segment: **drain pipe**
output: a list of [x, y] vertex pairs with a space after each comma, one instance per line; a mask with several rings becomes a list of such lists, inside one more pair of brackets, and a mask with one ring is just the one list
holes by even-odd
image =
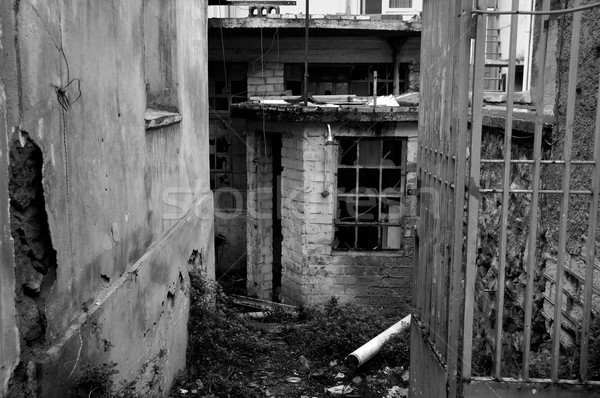
[[390, 327], [368, 342], [348, 355], [345, 359], [345, 362], [356, 368], [360, 367], [378, 353], [384, 344], [394, 335], [408, 329], [411, 320], [411, 316], [410, 314]]

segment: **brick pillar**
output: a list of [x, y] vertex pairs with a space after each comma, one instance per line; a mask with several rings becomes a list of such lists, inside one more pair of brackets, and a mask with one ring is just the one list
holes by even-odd
[[265, 147], [265, 137], [261, 131], [248, 132], [247, 141], [247, 158], [248, 182], [247, 205], [247, 290], [250, 295], [263, 299], [271, 299], [272, 295], [273, 263], [273, 224], [272, 213], [273, 191], [272, 178], [273, 174], [272, 165], [273, 165], [271, 141], [267, 135]]

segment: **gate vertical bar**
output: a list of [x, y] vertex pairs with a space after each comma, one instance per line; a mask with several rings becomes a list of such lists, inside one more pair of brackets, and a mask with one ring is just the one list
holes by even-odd
[[[529, 379], [529, 371], [533, 302], [533, 290], [536, 262], [537, 235], [541, 165], [541, 152], [544, 116], [545, 72], [548, 38], [548, 16], [542, 16], [540, 23], [540, 38], [537, 63], [538, 67], [538, 78], [535, 92], [537, 97], [536, 102], [536, 116], [533, 155], [534, 165], [533, 169], [531, 209], [530, 213], [528, 251], [527, 260], [527, 277], [525, 307], [524, 334], [524, 340], [522, 374], [525, 380]], [[544, 0], [542, 7], [543, 12], [549, 10], [550, 6], [550, 0]]]
[[[501, 220], [500, 245], [498, 279], [496, 297], [496, 319], [495, 342], [495, 377], [500, 379], [501, 375], [502, 336], [503, 326], [504, 302], [505, 278], [507, 244], [508, 212], [509, 212], [510, 200], [509, 192], [510, 186], [512, 139], [513, 110], [514, 102], [514, 89], [518, 20], [518, 16], [514, 13], [511, 17], [510, 30], [509, 53], [509, 67], [507, 79], [507, 113], [505, 122], [504, 145], [504, 167]], [[518, 0], [512, 0], [512, 11], [518, 11]]]
[[[562, 191], [563, 189], [559, 230], [558, 263], [556, 268], [555, 287], [555, 303], [553, 325], [552, 359], [551, 378], [554, 382], [558, 381], [559, 373], [560, 345], [560, 336], [562, 320], [563, 275], [566, 256], [567, 230], [569, 203], [573, 134], [573, 129], [575, 110], [577, 76], [581, 23], [581, 13], [577, 12], [573, 14], [570, 59], [569, 66], [565, 139], [563, 156], [564, 164], [562, 184]], [[579, 7], [581, 2], [580, 0], [574, 0], [574, 7]]]
[[589, 221], [587, 239], [586, 273], [584, 291], [584, 307], [581, 338], [580, 371], [580, 376], [582, 381], [587, 381], [588, 377], [589, 342], [591, 317], [594, 268], [596, 243], [596, 235], [598, 220], [598, 211], [600, 191], [600, 85], [600, 73], [599, 76], [598, 96], [596, 110], [594, 149], [594, 165], [592, 181], [592, 197], [590, 202]]
[[[469, 197], [468, 204], [467, 239], [465, 285], [465, 298], [463, 344], [463, 357], [462, 376], [463, 380], [468, 380], [471, 376], [472, 346], [473, 314], [476, 267], [476, 245], [478, 229], [478, 214], [480, 195], [480, 167], [483, 107], [485, 57], [487, 16], [483, 14], [477, 14], [475, 44], [473, 78], [472, 117], [472, 129], [470, 155]], [[479, 7], [486, 10], [488, 1], [479, 1]]]
[[454, 220], [452, 258], [449, 306], [448, 356], [447, 360], [448, 378], [448, 396], [453, 397], [457, 395], [458, 359], [458, 343], [461, 332], [463, 301], [462, 287], [463, 275], [463, 239], [464, 229], [463, 225], [465, 196], [465, 186], [466, 154], [468, 127], [468, 103], [470, 46], [472, 23], [472, 0], [455, 0], [456, 31], [459, 35], [457, 38], [458, 50], [455, 56], [454, 72], [458, 77], [453, 87], [456, 91], [454, 98], [458, 97], [457, 107], [453, 113], [453, 128], [457, 135], [456, 145], [455, 192]]

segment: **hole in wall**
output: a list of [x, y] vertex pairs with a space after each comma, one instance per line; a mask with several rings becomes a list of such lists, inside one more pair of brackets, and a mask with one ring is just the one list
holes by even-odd
[[[15, 270], [17, 303], [16, 307], [20, 337], [29, 348], [44, 344], [46, 327], [45, 302], [47, 294], [56, 281], [57, 256], [52, 244], [45, 204], [43, 180], [43, 154], [41, 149], [26, 132], [20, 131], [10, 145], [9, 187], [10, 209], [11, 218], [10, 222], [11, 232], [14, 242]], [[26, 359], [23, 355], [22, 360]]]

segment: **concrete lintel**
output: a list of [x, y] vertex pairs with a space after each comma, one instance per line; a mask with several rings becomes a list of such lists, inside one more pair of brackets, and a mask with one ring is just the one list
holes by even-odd
[[[420, 21], [382, 20], [346, 19], [333, 19], [326, 16], [324, 18], [314, 19], [310, 20], [309, 29], [316, 29], [362, 30], [377, 31], [384, 31], [395, 32], [399, 31], [414, 32], [421, 32], [422, 25]], [[209, 19], [209, 29], [213, 28], [218, 29], [222, 28], [226, 29], [271, 28], [305, 28], [305, 24], [304, 17], [300, 15], [295, 18], [213, 18]]]
[[401, 122], [418, 121], [418, 108], [414, 107], [378, 107], [374, 108], [370, 106], [336, 107], [308, 107], [279, 105], [279, 106], [252, 104], [241, 104], [232, 106], [231, 116], [238, 118], [263, 120], [278, 122], [326, 123], [345, 122]]

